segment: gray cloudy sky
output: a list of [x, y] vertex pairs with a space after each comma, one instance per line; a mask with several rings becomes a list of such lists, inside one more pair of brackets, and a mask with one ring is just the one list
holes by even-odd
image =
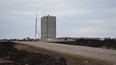
[[[57, 37], [65, 37], [63, 36], [70, 37], [116, 37], [116, 0], [0, 0], [0, 38], [20, 38], [29, 37], [34, 38], [34, 32], [35, 16], [36, 10], [38, 13], [38, 24], [40, 22], [40, 18], [44, 15], [52, 15], [57, 17]], [[38, 26], [40, 27], [40, 23]]]

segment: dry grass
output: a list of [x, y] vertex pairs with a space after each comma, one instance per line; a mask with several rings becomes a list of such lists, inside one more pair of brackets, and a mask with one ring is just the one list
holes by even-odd
[[36, 47], [30, 45], [22, 44], [17, 44], [19, 43], [15, 44], [15, 48], [19, 49], [20, 50], [25, 50], [30, 52], [39, 53], [47, 54], [54, 57], [64, 57], [67, 61], [67, 65], [113, 65], [113, 64], [107, 61], [104, 61], [96, 59], [89, 58], [77, 55], [72, 55], [64, 53], [62, 53], [54, 51], [49, 50], [44, 48]]

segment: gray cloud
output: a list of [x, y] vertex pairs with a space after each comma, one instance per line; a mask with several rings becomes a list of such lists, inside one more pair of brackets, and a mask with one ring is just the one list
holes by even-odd
[[[91, 37], [102, 37], [111, 36], [116, 37], [116, 29], [115, 31], [116, 25], [115, 21], [116, 19], [116, 1], [114, 0], [1, 0], [0, 3], [0, 38], [23, 38], [27, 36], [34, 38], [34, 28], [35, 16], [35, 12], [38, 11], [38, 18], [39, 28], [40, 26], [40, 17], [48, 14], [57, 16], [57, 37], [64, 36], [74, 36], [72, 37], [78, 36], [82, 37], [86, 36]], [[45, 15], [44, 13], [45, 11]]]

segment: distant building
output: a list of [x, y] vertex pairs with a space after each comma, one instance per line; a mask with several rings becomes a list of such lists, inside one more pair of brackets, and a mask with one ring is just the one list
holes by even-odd
[[41, 17], [41, 38], [42, 40], [51, 39], [55, 39], [56, 37], [56, 17], [54, 16], [48, 16], [50, 15]]

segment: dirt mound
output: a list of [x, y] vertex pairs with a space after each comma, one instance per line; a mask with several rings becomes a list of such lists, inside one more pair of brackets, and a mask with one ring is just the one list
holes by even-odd
[[0, 58], [2, 58], [2, 59], [11, 61], [13, 62], [4, 63], [0, 63], [0, 65], [67, 65], [66, 62], [66, 60], [62, 57], [57, 57], [57, 58], [47, 55], [39, 53], [27, 52], [28, 51], [19, 50], [13, 47], [15, 44], [16, 43], [8, 42], [0, 42]]

